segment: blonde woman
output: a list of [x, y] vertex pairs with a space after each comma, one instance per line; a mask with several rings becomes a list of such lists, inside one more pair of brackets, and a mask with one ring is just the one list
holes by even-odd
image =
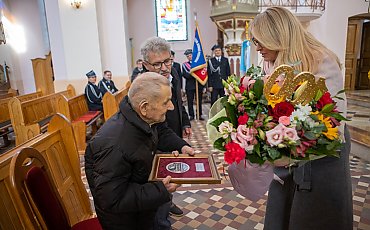
[[[290, 168], [282, 167], [275, 167], [274, 171], [277, 176], [276, 180], [272, 181], [269, 191], [265, 221], [265, 229], [283, 230], [287, 229], [294, 230], [330, 229], [343, 230], [352, 229], [353, 216], [352, 211], [352, 203], [351, 182], [349, 166], [350, 139], [347, 129], [345, 135], [346, 144], [341, 151], [340, 158], [328, 157], [306, 163], [306, 164]], [[344, 81], [339, 60], [335, 54], [327, 48], [304, 29], [296, 17], [287, 9], [280, 7], [272, 7], [256, 16], [250, 27], [250, 32], [257, 51], [261, 54], [264, 60], [264, 71], [270, 75], [274, 68], [282, 64], [297, 64], [293, 67], [298, 71], [308, 71], [318, 76], [326, 77], [326, 82], [329, 92], [333, 95], [344, 88]], [[337, 101], [338, 110], [346, 114], [346, 101]]]

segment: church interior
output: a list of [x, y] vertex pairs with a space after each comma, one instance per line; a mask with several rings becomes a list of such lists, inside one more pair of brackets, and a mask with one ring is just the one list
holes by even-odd
[[[61, 199], [64, 211], [71, 225], [96, 217], [93, 200], [85, 174], [84, 157], [86, 145], [102, 124], [117, 112], [119, 103], [127, 94], [131, 84], [130, 78], [138, 60], [143, 58], [140, 53], [141, 44], [148, 38], [158, 36], [167, 39], [175, 54], [174, 60], [181, 64], [187, 61], [185, 51], [193, 48], [196, 28], [200, 31], [204, 57], [212, 57], [212, 47], [216, 44], [222, 47], [223, 56], [229, 60], [231, 73], [242, 77], [249, 65], [260, 66], [264, 61], [252, 44], [246, 57], [241, 47], [244, 41], [249, 40], [248, 26], [255, 16], [270, 6], [282, 6], [293, 12], [307, 30], [337, 55], [341, 64], [347, 98], [347, 124], [351, 137], [350, 169], [353, 199], [353, 229], [370, 229], [370, 6], [368, 0], [346, 1], [323, 0], [319, 1], [231, 0], [105, 0], [0, 0], [0, 202], [0, 229], [46, 229], [40, 213], [35, 216], [24, 205], [26, 193], [16, 171], [27, 157], [42, 155], [41, 160], [33, 163], [46, 165]], [[221, 184], [184, 184], [174, 193], [173, 202], [185, 212], [181, 217], [170, 216], [172, 228], [177, 230], [198, 229], [202, 230], [213, 229], [263, 229], [268, 192], [261, 199], [254, 201], [245, 198], [234, 190], [228, 175], [228, 165], [224, 160], [224, 152], [214, 148], [208, 138], [206, 125], [210, 108], [210, 93], [206, 93], [203, 99], [203, 117], [191, 120], [193, 136], [186, 140], [195, 150], [196, 154], [213, 154], [221, 180]], [[103, 111], [89, 111], [84, 90], [88, 80], [85, 74], [92, 70], [98, 81], [102, 79], [105, 71], [109, 69], [118, 92], [107, 93], [102, 98]], [[182, 97], [187, 110], [186, 97]]]

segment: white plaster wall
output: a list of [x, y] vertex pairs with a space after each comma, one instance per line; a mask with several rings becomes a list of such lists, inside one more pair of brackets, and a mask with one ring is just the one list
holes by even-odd
[[344, 66], [346, 45], [348, 17], [367, 12], [368, 3], [361, 0], [357, 1], [339, 0], [326, 0], [326, 9], [323, 15], [318, 19], [311, 21], [309, 25], [308, 30], [320, 41], [330, 49], [338, 56], [340, 60], [343, 65], [343, 74], [344, 72]]
[[90, 70], [94, 70], [99, 77], [102, 70], [97, 15], [95, 1], [82, 0], [82, 5], [80, 9], [73, 8], [67, 0], [57, 0], [51, 1], [45, 0], [48, 22], [48, 26], [50, 38], [50, 42], [53, 59], [55, 82], [54, 82], [56, 91], [64, 90], [69, 83], [73, 84], [76, 89], [77, 93], [82, 93], [87, 81], [85, 74]]
[[75, 79], [86, 78], [85, 74], [90, 70], [94, 70], [98, 74], [102, 72], [99, 39], [97, 17], [95, 1], [83, 1], [83, 6], [79, 9], [75, 9], [70, 6], [67, 1], [62, 0], [58, 0], [59, 6], [59, 12], [64, 50], [67, 74], [67, 78], [70, 80]]
[[12, 53], [7, 54], [8, 58], [11, 59], [8, 63], [11, 71], [12, 83], [12, 87], [19, 90], [20, 94], [34, 92], [35, 88], [32, 64], [31, 59], [43, 57], [46, 55], [40, 22], [40, 13], [37, 0], [29, 0], [25, 1], [21, 0], [12, 0], [7, 2], [9, 8], [10, 14], [12, 17], [11, 21], [13, 24], [23, 28], [24, 34], [23, 38], [19, 37], [17, 38], [25, 41], [25, 50], [21, 53], [17, 53], [12, 46], [12, 51], [7, 51]]
[[[140, 47], [143, 42], [148, 38], [156, 35], [155, 9], [155, 4], [154, 0], [153, 1], [143, 0], [127, 0], [127, 6], [129, 29], [129, 38], [132, 38], [132, 50], [134, 63], [138, 58], [141, 58], [140, 51]], [[133, 68], [135, 67], [133, 64]]]
[[[185, 50], [193, 47], [195, 27], [194, 16], [193, 12], [197, 10], [197, 19], [202, 40], [202, 43], [205, 54], [211, 54], [210, 48], [217, 42], [217, 28], [210, 18], [210, 0], [188, 0], [187, 3], [188, 29], [188, 41], [184, 41], [170, 42], [172, 49], [176, 52], [175, 60], [180, 63], [185, 62], [186, 58], [183, 54]], [[140, 50], [141, 45], [148, 37], [156, 36], [155, 1], [141, 0], [127, 0], [129, 29], [129, 35], [132, 39], [134, 61], [141, 57]]]
[[[110, 0], [108, 5], [105, 1], [96, 0], [96, 2], [98, 21], [98, 27], [100, 42], [101, 57], [102, 69], [103, 71], [107, 69], [111, 70], [114, 76], [129, 76], [129, 66], [131, 66], [131, 62], [129, 48], [129, 43], [127, 31], [127, 20], [125, 20], [126, 1], [118, 0]], [[101, 77], [104, 73], [99, 73]]]
[[56, 91], [59, 91], [57, 82], [61, 80], [67, 80], [68, 78], [65, 59], [65, 54], [64, 50], [63, 37], [60, 18], [58, 1], [44, 1], [45, 5], [47, 20], [49, 35], [50, 46], [52, 55], [53, 67], [54, 74], [55, 80], [55, 87]]

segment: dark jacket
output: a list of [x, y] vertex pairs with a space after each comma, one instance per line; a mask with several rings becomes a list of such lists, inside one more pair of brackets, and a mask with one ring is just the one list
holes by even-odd
[[107, 79], [103, 78], [103, 79], [99, 81], [98, 87], [100, 91], [102, 94], [103, 97], [105, 93], [109, 91], [109, 92], [113, 94], [114, 93], [118, 91], [118, 90], [115, 85], [113, 81], [112, 80], [108, 81]]
[[88, 106], [89, 111], [103, 111], [102, 99], [102, 95], [98, 87], [94, 84], [90, 82], [89, 81], [85, 88], [85, 95]]
[[144, 65], [143, 67], [140, 71], [138, 68], [139, 67], [135, 67], [130, 78], [131, 83], [138, 75], [143, 73], [148, 71], [144, 68]]
[[120, 105], [120, 111], [107, 121], [88, 144], [85, 155], [85, 169], [87, 178], [94, 200], [96, 212], [103, 229], [109, 230], [122, 229], [128, 230], [135, 229], [151, 229], [153, 224], [155, 214], [158, 207], [166, 202], [170, 201], [170, 195], [162, 182], [147, 183], [151, 171], [152, 163], [157, 147], [167, 151], [180, 150], [187, 143], [175, 134], [163, 123], [158, 124], [151, 127], [138, 116], [132, 108], [126, 96]]
[[[191, 68], [191, 63], [189, 60], [188, 62], [184, 62], [182, 66], [182, 77], [185, 78], [186, 82], [185, 89], [188, 90], [195, 90], [196, 88], [196, 79], [192, 76], [190, 72]], [[200, 84], [198, 84], [199, 90], [202, 90], [204, 86]]]
[[171, 110], [167, 112], [166, 117], [166, 123], [167, 121], [169, 127], [180, 137], [182, 137], [182, 131], [187, 127], [191, 127], [188, 114], [186, 111], [185, 107], [183, 106], [182, 99], [180, 81], [181, 80], [177, 74], [173, 67], [171, 72], [172, 80], [172, 85], [171, 89], [172, 93], [172, 97], [171, 100], [174, 105], [174, 110]]
[[209, 60], [207, 68], [208, 76], [208, 86], [217, 89], [222, 89], [223, 87], [222, 83], [222, 79], [225, 80], [230, 76], [230, 67], [228, 59], [222, 56], [220, 62], [214, 57]]
[[173, 67], [176, 71], [178, 75], [180, 78], [180, 85], [182, 89], [182, 82], [181, 78], [182, 74], [181, 65], [177, 62], [173, 62]]

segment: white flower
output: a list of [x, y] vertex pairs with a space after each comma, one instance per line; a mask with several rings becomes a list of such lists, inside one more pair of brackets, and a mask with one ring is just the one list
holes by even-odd
[[290, 118], [291, 121], [297, 120], [301, 121], [305, 121], [309, 116], [312, 109], [309, 105], [302, 105], [300, 104], [296, 106], [299, 107], [295, 109], [291, 115]]
[[221, 123], [218, 127], [219, 131], [222, 135], [222, 136], [225, 140], [230, 134], [233, 130], [233, 125], [229, 121], [225, 121]]
[[311, 129], [318, 125], [318, 123], [314, 121], [311, 117], [307, 117], [305, 121]]
[[312, 109], [308, 104], [303, 106], [304, 105], [299, 104], [298, 106], [299, 110], [301, 110], [304, 114], [308, 116], [311, 113]]

